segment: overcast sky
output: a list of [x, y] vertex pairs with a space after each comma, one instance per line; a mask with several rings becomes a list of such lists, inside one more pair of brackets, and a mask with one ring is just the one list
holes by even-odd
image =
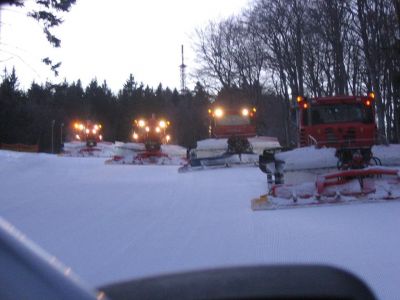
[[[217, 20], [238, 13], [249, 4], [249, 0], [111, 0], [78, 0], [70, 12], [64, 15], [64, 23], [57, 29], [57, 33], [62, 42], [61, 48], [54, 50], [49, 46], [38, 23], [27, 17], [24, 10], [14, 7], [4, 7], [1, 14], [0, 59], [1, 69], [10, 68], [15, 65], [22, 88], [28, 88], [33, 79], [37, 82], [51, 81], [57, 82], [66, 78], [70, 83], [80, 78], [85, 87], [95, 76], [100, 83], [105, 79], [114, 92], [119, 91], [131, 72], [137, 81], [155, 87], [161, 82], [164, 87], [180, 88], [179, 66], [181, 62], [181, 45], [184, 44], [187, 73], [191, 73], [194, 67], [193, 36], [195, 29], [203, 27], [211, 20]], [[48, 55], [55, 61], [62, 61], [59, 77], [55, 79], [50, 71], [39, 61]], [[30, 6], [33, 0], [26, 0], [26, 7]], [[188, 79], [188, 87], [192, 87], [194, 83]]]

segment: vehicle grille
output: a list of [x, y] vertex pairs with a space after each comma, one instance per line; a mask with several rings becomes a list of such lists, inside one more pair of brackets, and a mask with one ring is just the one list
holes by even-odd
[[327, 144], [344, 143], [348, 143], [348, 144], [356, 142], [357, 139], [356, 130], [354, 127], [344, 128], [338, 128], [335, 132], [334, 128], [328, 127], [329, 128], [325, 128], [325, 139], [327, 143]]
[[338, 140], [333, 128], [329, 127], [327, 127], [326, 129], [325, 127], [325, 132], [326, 140], [328, 144], [330, 143], [334, 143]]
[[304, 129], [300, 129], [300, 146], [302, 146], [302, 147], [307, 145], [307, 141], [306, 134]]

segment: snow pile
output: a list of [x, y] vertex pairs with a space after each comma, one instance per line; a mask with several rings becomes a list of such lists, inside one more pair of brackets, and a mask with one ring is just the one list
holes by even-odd
[[285, 162], [284, 171], [304, 170], [310, 169], [331, 168], [335, 168], [337, 164], [337, 159], [335, 156], [335, 148], [321, 148], [319, 149], [311, 146], [307, 147], [299, 148], [289, 151], [278, 153], [275, 156], [276, 159], [281, 160]]
[[[252, 137], [248, 139], [250, 143], [254, 149], [260, 149], [264, 150], [265, 149], [276, 148], [280, 148], [281, 146], [277, 138], [273, 137], [263, 136], [259, 136], [255, 137]], [[261, 151], [260, 155], [262, 153]]]
[[387, 146], [385, 145], [377, 145], [373, 146], [372, 151], [373, 155], [377, 157], [381, 160], [383, 166], [384, 165], [393, 165], [400, 166], [400, 144], [391, 144]]
[[162, 145], [161, 147], [163, 152], [167, 154], [171, 157], [179, 157], [183, 158], [186, 157], [186, 148], [182, 147], [183, 146], [175, 145], [168, 144], [166, 145]]

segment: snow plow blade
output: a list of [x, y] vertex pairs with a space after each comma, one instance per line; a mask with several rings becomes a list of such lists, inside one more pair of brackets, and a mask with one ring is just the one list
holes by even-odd
[[271, 210], [289, 208], [294, 208], [361, 203], [365, 203], [386, 202], [396, 200], [400, 200], [400, 171], [396, 169], [391, 169], [380, 167], [370, 167], [372, 168], [346, 170], [318, 176], [314, 183], [306, 183], [294, 185], [273, 185], [268, 195], [264, 195], [251, 201], [251, 207], [254, 211], [259, 210]]
[[115, 155], [104, 163], [108, 164], [120, 164], [143, 165], [181, 165], [183, 160], [178, 158], [171, 157], [164, 153], [159, 151], [157, 152], [140, 152], [125, 156]]
[[203, 170], [210, 169], [223, 168], [239, 166], [256, 166], [258, 163], [258, 155], [253, 153], [233, 154], [226, 153], [219, 156], [214, 157], [198, 158], [192, 159], [186, 164], [178, 169], [178, 172], [183, 173], [193, 171]]
[[156, 165], [182, 165], [187, 162], [184, 156], [186, 152], [185, 148], [175, 145], [162, 145], [160, 150], [149, 151], [145, 149], [144, 144], [136, 143], [127, 143], [117, 142], [114, 150], [114, 154], [111, 159], [109, 159], [104, 163], [109, 164], [115, 164], [120, 165], [124, 164], [143, 165], [147, 165], [151, 164]]

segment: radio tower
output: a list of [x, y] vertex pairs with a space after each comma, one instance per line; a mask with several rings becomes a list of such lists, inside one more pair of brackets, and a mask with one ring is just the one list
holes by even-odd
[[181, 54], [182, 62], [180, 66], [180, 70], [181, 88], [181, 94], [184, 94], [186, 90], [186, 78], [185, 71], [186, 65], [184, 63], [184, 56], [183, 45], [181, 45]]

